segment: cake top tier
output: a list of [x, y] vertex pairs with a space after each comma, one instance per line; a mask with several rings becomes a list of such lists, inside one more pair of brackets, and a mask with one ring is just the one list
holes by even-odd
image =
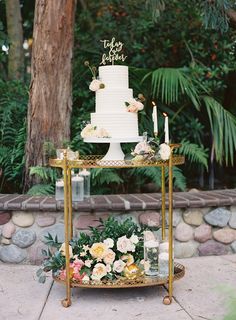
[[106, 66], [100, 66], [99, 69], [99, 79], [105, 84], [105, 88], [109, 89], [128, 88], [129, 88], [129, 79], [128, 68], [127, 66], [113, 65], [108, 65]]

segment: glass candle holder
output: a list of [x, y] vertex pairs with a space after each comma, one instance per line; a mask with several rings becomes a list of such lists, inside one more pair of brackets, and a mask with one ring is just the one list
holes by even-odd
[[56, 185], [55, 198], [57, 201], [63, 201], [64, 199], [64, 183], [63, 179], [60, 179], [56, 181]]
[[83, 177], [84, 181], [84, 198], [89, 198], [90, 196], [90, 177], [91, 175], [88, 169], [83, 169], [79, 172], [79, 176]]
[[167, 252], [163, 252], [159, 254], [158, 261], [158, 277], [162, 279], [168, 277], [169, 273], [169, 254]]
[[144, 252], [145, 270], [145, 274], [148, 276], [158, 276], [158, 265], [159, 245], [159, 241], [151, 231], [145, 231], [144, 234]]
[[76, 202], [77, 201], [83, 201], [84, 199], [84, 181], [83, 177], [82, 177], [78, 175], [72, 175], [71, 181], [72, 183], [72, 201]]

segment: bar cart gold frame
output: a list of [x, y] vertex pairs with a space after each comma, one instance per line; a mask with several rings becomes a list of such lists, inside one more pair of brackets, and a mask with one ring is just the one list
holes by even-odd
[[63, 159], [49, 159], [49, 165], [53, 167], [58, 167], [63, 170], [64, 178], [64, 215], [65, 237], [66, 274], [69, 275], [69, 265], [70, 261], [69, 254], [69, 243], [73, 236], [72, 211], [72, 199], [71, 176], [71, 170], [74, 168], [118, 168], [151, 167], [161, 167], [161, 178], [162, 176], [161, 191], [162, 195], [161, 200], [162, 224], [162, 240], [166, 238], [165, 232], [166, 222], [166, 198], [165, 175], [165, 168], [168, 168], [169, 174], [169, 179], [168, 186], [169, 192], [168, 203], [169, 219], [168, 226], [169, 256], [169, 275], [165, 280], [145, 277], [133, 280], [121, 279], [115, 282], [109, 282], [100, 284], [92, 283], [82, 284], [84, 283], [75, 283], [71, 281], [69, 276], [67, 276], [65, 281], [60, 280], [54, 276], [54, 280], [64, 284], [66, 287], [66, 298], [62, 300], [62, 305], [68, 308], [71, 304], [71, 288], [74, 287], [99, 288], [116, 288], [139, 287], [159, 285], [164, 285], [168, 284], [168, 295], [163, 298], [163, 303], [168, 305], [172, 302], [173, 288], [173, 281], [182, 278], [185, 272], [185, 268], [180, 264], [174, 263], [174, 275], [172, 271], [173, 265], [173, 183], [173, 166], [183, 164], [185, 160], [183, 156], [173, 154], [174, 149], [181, 146], [178, 144], [170, 144], [171, 152], [169, 160], [163, 161], [161, 160], [154, 163], [144, 162], [135, 164], [130, 160], [117, 160], [103, 161], [101, 156], [92, 155], [90, 156], [82, 156], [77, 160], [69, 160], [67, 156], [67, 151], [65, 150], [63, 155]]

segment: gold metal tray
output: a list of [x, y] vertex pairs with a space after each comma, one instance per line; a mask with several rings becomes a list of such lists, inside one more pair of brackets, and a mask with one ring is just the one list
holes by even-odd
[[[147, 277], [143, 276], [136, 279], [132, 280], [125, 278], [122, 277], [114, 281], [103, 281], [98, 283], [96, 282], [90, 281], [89, 283], [85, 283], [71, 282], [71, 287], [92, 288], [101, 288], [105, 289], [118, 288], [129, 288], [153, 286], [168, 284], [168, 278], [163, 279]], [[178, 280], [184, 277], [185, 273], [185, 267], [182, 265], [178, 263], [174, 263], [174, 274], [173, 281]], [[53, 279], [58, 282], [62, 284], [66, 285], [65, 281], [61, 280], [57, 277], [53, 276]]]
[[[69, 168], [110, 168], [114, 167], [119, 168], [124, 168], [147, 167], [151, 167], [155, 166], [159, 167], [163, 166], [167, 167], [169, 165], [169, 161], [164, 161], [160, 160], [155, 162], [138, 162], [140, 163], [135, 162], [135, 163], [131, 160], [100, 160], [104, 157], [100, 155], [90, 155], [88, 156], [82, 156], [77, 160], [68, 160], [67, 164]], [[185, 160], [184, 156], [177, 155], [173, 155], [172, 160], [172, 165], [179, 165], [183, 164]], [[63, 167], [64, 161], [65, 160], [55, 159], [49, 159], [49, 165], [53, 167]]]

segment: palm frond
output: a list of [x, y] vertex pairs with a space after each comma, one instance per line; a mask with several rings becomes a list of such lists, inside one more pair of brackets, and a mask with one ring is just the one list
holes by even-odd
[[152, 92], [153, 96], [160, 97], [163, 103], [169, 104], [180, 101], [180, 96], [184, 95], [188, 96], [191, 101], [196, 108], [199, 109], [199, 96], [198, 91], [195, 84], [192, 80], [183, 69], [179, 68], [159, 68], [147, 74], [144, 78], [144, 80], [151, 75], [152, 77]]
[[191, 163], [194, 162], [203, 165], [207, 170], [208, 168], [208, 153], [206, 149], [205, 150], [203, 146], [199, 146], [198, 144], [192, 143], [184, 139], [184, 140], [181, 141], [181, 146], [179, 149], [179, 153], [185, 155]]
[[31, 187], [27, 193], [29, 195], [33, 196], [46, 195], [50, 195], [54, 194], [55, 188], [54, 190], [54, 185], [50, 184], [36, 184], [38, 185], [34, 185], [32, 188]]
[[232, 165], [234, 164], [234, 160], [236, 148], [236, 117], [226, 110], [224, 108], [220, 103], [213, 98], [208, 96], [203, 96], [203, 100], [205, 104], [209, 119], [212, 133], [212, 135], [214, 138], [214, 144], [216, 159], [221, 165], [225, 157], [226, 166], [230, 163]]
[[184, 175], [183, 174], [181, 169], [177, 167], [173, 167], [173, 183], [175, 188], [181, 190], [181, 191], [185, 191], [186, 189], [186, 179]]

